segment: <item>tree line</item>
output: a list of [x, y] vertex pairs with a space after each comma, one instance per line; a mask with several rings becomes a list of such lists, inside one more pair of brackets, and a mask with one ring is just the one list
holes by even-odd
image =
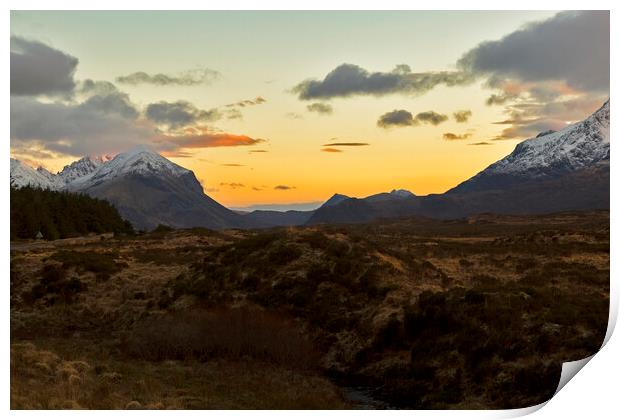
[[51, 240], [85, 235], [91, 233], [98, 234], [108, 232], [130, 234], [134, 232], [132, 225], [121, 217], [116, 209], [107, 201], [90, 197], [82, 194], [47, 190], [27, 186], [17, 189], [11, 187], [10, 200], [10, 216], [11, 222], [10, 229], [11, 239], [33, 239], [41, 232], [43, 239]]

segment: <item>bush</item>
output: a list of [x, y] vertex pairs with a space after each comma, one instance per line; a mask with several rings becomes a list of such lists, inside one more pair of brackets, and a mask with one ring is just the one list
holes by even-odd
[[50, 259], [61, 262], [64, 269], [71, 267], [75, 267], [80, 272], [90, 271], [95, 274], [97, 280], [107, 280], [114, 274], [120, 271], [125, 267], [127, 267], [127, 263], [120, 263], [115, 261], [118, 255], [110, 253], [105, 253], [90, 251], [81, 252], [69, 250], [61, 250], [53, 254]]
[[123, 350], [130, 356], [148, 360], [187, 359], [207, 360], [220, 357], [236, 359], [247, 357], [297, 368], [308, 369], [314, 368], [316, 364], [315, 352], [310, 341], [303, 336], [293, 324], [275, 315], [262, 311], [243, 308], [207, 311], [196, 310], [153, 317], [140, 322], [123, 342]]
[[77, 294], [87, 289], [86, 285], [77, 278], [73, 277], [66, 280], [66, 271], [61, 266], [55, 265], [46, 265], [41, 270], [39, 280], [24, 297], [27, 302], [32, 303], [43, 298], [47, 298], [46, 302], [51, 305], [58, 303], [70, 304], [73, 303]]
[[298, 259], [302, 254], [301, 249], [297, 246], [293, 244], [288, 244], [280, 243], [270, 250], [268, 254], [268, 258], [269, 262], [278, 265], [285, 265], [293, 261]]

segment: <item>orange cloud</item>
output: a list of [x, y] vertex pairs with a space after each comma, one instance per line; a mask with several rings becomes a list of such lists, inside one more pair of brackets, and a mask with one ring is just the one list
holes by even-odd
[[327, 148], [320, 149], [324, 152], [337, 153], [342, 152], [342, 150], [334, 148], [327, 147]]
[[179, 148], [198, 148], [221, 147], [252, 146], [263, 142], [266, 140], [253, 138], [246, 135], [242, 135], [220, 132], [213, 132], [206, 127], [191, 127], [185, 129], [179, 133], [163, 134], [158, 136], [153, 139], [153, 143], [160, 145], [161, 149], [170, 151]]

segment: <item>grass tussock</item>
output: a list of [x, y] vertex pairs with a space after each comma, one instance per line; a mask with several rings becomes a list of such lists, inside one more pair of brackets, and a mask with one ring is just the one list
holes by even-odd
[[127, 266], [127, 263], [117, 261], [119, 257], [117, 253], [111, 252], [79, 251], [71, 250], [60, 250], [53, 254], [49, 259], [61, 262], [64, 269], [72, 267], [76, 268], [79, 273], [87, 272], [91, 272], [95, 274], [97, 280], [106, 281], [113, 275], [117, 273]]
[[186, 361], [182, 362], [168, 361], [162, 363], [136, 360], [112, 360], [108, 357], [91, 360], [72, 360], [61, 357], [60, 353], [42, 349], [29, 342], [11, 344], [11, 409], [340, 409], [346, 407], [334, 386], [325, 379], [313, 374], [304, 374], [276, 364], [242, 360], [238, 361], [217, 360], [206, 362]]

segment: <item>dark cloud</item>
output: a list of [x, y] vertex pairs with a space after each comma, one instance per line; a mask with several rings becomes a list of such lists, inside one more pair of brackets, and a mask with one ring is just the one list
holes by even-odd
[[225, 183], [223, 182], [219, 185], [222, 186], [228, 187], [232, 189], [245, 188], [245, 185], [241, 183], [231, 182], [233, 183]]
[[448, 132], [443, 134], [443, 139], [448, 141], [461, 140], [469, 139], [472, 135], [471, 133], [466, 133], [458, 135], [453, 133]]
[[463, 55], [458, 62], [460, 68], [473, 74], [490, 76], [499, 79], [515, 79], [527, 82], [554, 80], [563, 80], [575, 88], [591, 91], [607, 92], [609, 88], [610, 50], [610, 11], [570, 11], [560, 13], [546, 20], [529, 24], [497, 41], [483, 42]]
[[242, 107], [258, 105], [262, 104], [266, 102], [267, 102], [265, 98], [259, 96], [254, 99], [250, 100], [243, 100], [235, 103], [227, 104], [226, 107]]
[[268, 150], [261, 149], [258, 149], [254, 150], [250, 150], [249, 153], [268, 153]]
[[424, 123], [435, 125], [438, 125], [447, 120], [449, 116], [442, 114], [440, 114], [434, 111], [427, 111], [419, 113], [414, 117], [411, 113], [405, 110], [393, 110], [382, 115], [377, 122], [378, 127], [387, 128], [397, 126], [415, 126]]
[[333, 112], [333, 107], [330, 105], [325, 103], [321, 103], [317, 102], [318, 103], [314, 103], [307, 106], [307, 110], [311, 112], [314, 112], [323, 115], [331, 115]]
[[130, 110], [130, 106], [118, 97], [108, 97], [94, 96], [81, 104], [67, 104], [58, 102], [44, 103], [28, 97], [11, 97], [10, 116], [10, 128], [11, 146], [39, 148], [67, 155], [101, 154], [124, 150], [132, 145], [143, 143], [153, 135], [152, 127], [141, 125], [133, 118], [136, 114]]
[[149, 74], [143, 71], [137, 72], [124, 76], [120, 76], [116, 78], [117, 83], [134, 85], [145, 84], [149, 84], [161, 86], [173, 85], [180, 86], [191, 86], [203, 84], [209, 84], [220, 77], [220, 73], [214, 70], [203, 68], [188, 71], [175, 75], [169, 75], [161, 73], [153, 74]]
[[502, 105], [510, 101], [512, 101], [519, 97], [518, 96], [518, 95], [507, 93], [502, 93], [498, 94], [493, 94], [488, 97], [486, 101], [485, 100], [486, 105], [492, 106], [493, 105]]
[[377, 125], [380, 127], [386, 128], [394, 126], [409, 126], [414, 125], [413, 115], [409, 112], [405, 110], [393, 110], [382, 115], [377, 122]]
[[33, 96], [40, 95], [70, 95], [75, 87], [74, 74], [78, 63], [78, 59], [59, 50], [53, 48], [41, 42], [29, 40], [16, 36], [11, 36], [10, 43], [10, 89], [11, 95]]
[[414, 119], [414, 123], [428, 123], [434, 125], [438, 125], [448, 120], [448, 116], [443, 114], [438, 113], [433, 111], [428, 111], [424, 112], [418, 113]]
[[300, 100], [325, 99], [337, 97], [346, 97], [356, 95], [369, 95], [380, 96], [397, 93], [413, 95], [424, 93], [441, 84], [448, 86], [463, 85], [471, 83], [473, 79], [469, 73], [458, 71], [449, 71], [413, 73], [408, 65], [399, 65], [390, 72], [370, 72], [356, 65], [350, 64], [342, 64], [327, 74], [323, 80], [306, 80], [293, 87], [292, 92], [297, 94]]
[[221, 117], [217, 109], [206, 110], [202, 110], [190, 103], [186, 101], [168, 102], [162, 101], [157, 103], [151, 103], [146, 107], [145, 114], [148, 119], [159, 124], [164, 124], [172, 128], [178, 128], [216, 120]]
[[606, 96], [579, 95], [571, 98], [547, 102], [541, 102], [534, 100], [522, 100], [507, 106], [505, 112], [509, 118], [493, 123], [500, 125], [509, 125], [493, 140], [506, 140], [531, 138], [544, 131], [551, 130], [556, 131], [565, 127], [568, 123], [578, 121], [586, 117], [599, 108], [606, 99]]
[[90, 110], [94, 112], [100, 112], [106, 114], [116, 114], [126, 119], [132, 120], [137, 118], [140, 113], [131, 102], [127, 94], [117, 91], [108, 94], [94, 95], [90, 97], [78, 106], [84, 110]]
[[492, 145], [492, 143], [488, 142], [478, 142], [474, 143], [470, 143], [467, 145], [472, 146], [483, 146]]
[[322, 148], [321, 151], [331, 153], [339, 153], [344, 152], [341, 150], [336, 148], [328, 147], [324, 147], [326, 148]]
[[293, 186], [281, 185], [277, 185], [273, 188], [276, 190], [288, 190], [295, 189], [295, 187]]
[[324, 144], [323, 146], [329, 147], [330, 146], [335, 146], [339, 147], [343, 146], [347, 147], [352, 146], [352, 147], [361, 146], [368, 146], [369, 144], [370, 143], [354, 142], [335, 142], [337, 143], [332, 143]]
[[456, 122], [460, 123], [464, 123], [467, 122], [472, 115], [472, 111], [470, 110], [460, 110], [453, 113], [453, 116]]
[[246, 166], [246, 165], [234, 163], [225, 163], [220, 165], [220, 166], [233, 167], [242, 167]]

